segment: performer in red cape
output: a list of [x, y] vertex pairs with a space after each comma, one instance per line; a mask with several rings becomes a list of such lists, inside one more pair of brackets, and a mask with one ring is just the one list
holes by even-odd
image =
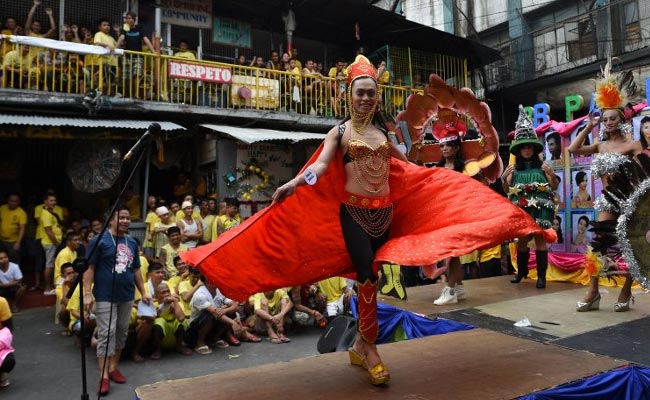
[[371, 383], [377, 385], [387, 382], [390, 376], [377, 351], [375, 344], [378, 332], [376, 300], [378, 266], [385, 261], [402, 265], [425, 265], [449, 257], [466, 254], [475, 249], [488, 248], [512, 238], [543, 231], [528, 214], [476, 180], [444, 168], [426, 168], [410, 164], [391, 140], [378, 108], [380, 96], [374, 67], [364, 56], [358, 56], [348, 70], [348, 109], [351, 115], [342, 123], [329, 131], [323, 143], [296, 177], [276, 190], [271, 206], [254, 215], [238, 227], [223, 234], [214, 242], [183, 254], [184, 260], [199, 267], [208, 280], [214, 283], [226, 297], [244, 301], [252, 293], [317, 281], [333, 276], [352, 276], [357, 278], [359, 303], [358, 335], [349, 353], [351, 363], [368, 369]]

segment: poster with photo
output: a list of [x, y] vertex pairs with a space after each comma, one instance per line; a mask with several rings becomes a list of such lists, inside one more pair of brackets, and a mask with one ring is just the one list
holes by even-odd
[[556, 214], [552, 222], [552, 227], [556, 232], [558, 239], [557, 243], [549, 244], [549, 251], [556, 252], [565, 252], [566, 250], [565, 236], [566, 228], [567, 224], [566, 223], [565, 212], [559, 210]]
[[571, 213], [571, 241], [570, 250], [571, 252], [586, 253], [587, 247], [591, 240], [591, 233], [588, 232], [589, 222], [594, 220], [594, 211], [577, 211]]
[[650, 144], [650, 113], [645, 115], [640, 115], [632, 119], [632, 123], [633, 127], [632, 136], [633, 140], [640, 140], [643, 132], [645, 132], [646, 142]]
[[580, 209], [583, 208], [592, 208], [594, 199], [593, 194], [593, 184], [591, 171], [587, 169], [583, 169], [579, 170], [575, 170], [571, 172], [571, 207]]
[[[586, 156], [573, 154], [570, 154], [571, 162], [571, 166], [580, 165], [587, 165], [591, 163], [592, 159], [591, 155]], [[593, 144], [599, 128], [594, 128], [587, 136], [586, 134], [583, 144], [588, 145]], [[570, 140], [569, 145], [576, 138], [578, 134], [583, 128], [585, 124], [580, 124], [570, 135]]]
[[565, 151], [565, 144], [561, 135], [557, 132], [551, 129], [545, 135], [545, 160], [554, 167], [558, 166], [562, 166], [564, 163], [563, 158], [563, 154]]

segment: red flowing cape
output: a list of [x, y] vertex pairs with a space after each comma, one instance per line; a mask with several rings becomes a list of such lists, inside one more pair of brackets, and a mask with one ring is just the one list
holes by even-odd
[[[220, 235], [216, 241], [180, 254], [184, 261], [199, 268], [208, 280], [217, 286], [224, 295], [238, 301], [245, 301], [252, 293], [315, 282], [333, 276], [356, 276], [344, 242], [339, 217], [342, 194], [346, 177], [340, 152], [336, 156], [314, 186], [305, 185], [298, 187], [295, 192], [280, 203], [275, 203], [252, 216], [239, 226]], [[376, 252], [375, 269], [382, 261], [408, 266], [427, 265], [448, 257], [464, 255], [476, 249], [492, 247], [506, 240], [532, 233], [545, 233], [526, 212], [478, 181], [445, 168], [426, 168], [391, 158], [389, 185], [394, 211], [389, 240]], [[322, 145], [305, 165], [310, 165], [316, 160], [322, 149]]]

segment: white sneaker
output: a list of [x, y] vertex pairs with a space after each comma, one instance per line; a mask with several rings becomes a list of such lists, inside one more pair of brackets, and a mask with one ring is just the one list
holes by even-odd
[[433, 302], [434, 305], [438, 305], [438, 306], [450, 304], [454, 304], [458, 302], [458, 299], [456, 294], [454, 290], [448, 286], [445, 286], [442, 291], [440, 297]]
[[457, 284], [454, 289], [458, 300], [465, 299], [466, 295], [465, 294], [465, 288], [463, 284]]

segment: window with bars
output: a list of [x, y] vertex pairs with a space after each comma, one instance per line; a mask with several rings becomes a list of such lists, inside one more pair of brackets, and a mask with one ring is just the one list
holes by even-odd
[[577, 61], [591, 56], [595, 56], [597, 52], [596, 25], [592, 16], [591, 16], [576, 22], [567, 23], [564, 28], [564, 32], [568, 49], [568, 57], [569, 61]]

